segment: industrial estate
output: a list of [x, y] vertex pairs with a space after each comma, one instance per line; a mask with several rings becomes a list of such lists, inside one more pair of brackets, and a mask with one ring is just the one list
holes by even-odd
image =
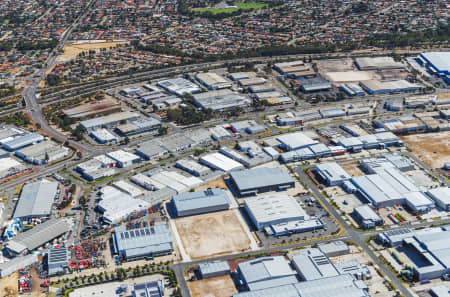
[[103, 297], [441, 297], [450, 297], [450, 205], [450, 97], [449, 4], [445, 1], [411, 1], [407, 3], [393, 1], [176, 1], [120, 0], [40, 1], [29, 0], [0, 2], [0, 249], [0, 296]]

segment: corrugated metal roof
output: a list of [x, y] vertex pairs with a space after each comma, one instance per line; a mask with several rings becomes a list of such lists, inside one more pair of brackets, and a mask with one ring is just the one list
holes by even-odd
[[191, 192], [177, 195], [173, 196], [173, 201], [176, 208], [178, 212], [187, 211], [196, 209], [207, 208], [216, 206], [221, 205], [230, 205], [230, 200], [225, 190], [219, 189], [208, 189], [203, 191]]
[[288, 276], [292, 276], [296, 274], [294, 270], [291, 269], [287, 260], [282, 256], [275, 256], [273, 257], [263, 257], [239, 263], [238, 265], [240, 273], [247, 284], [275, 278], [279, 278]]
[[335, 182], [347, 180], [351, 178], [351, 176], [337, 163], [322, 163], [324, 164], [320, 164], [316, 165], [316, 168], [321, 175], [322, 175], [331, 182]]
[[301, 132], [297, 132], [295, 133], [291, 133], [282, 135], [277, 137], [276, 139], [287, 147], [291, 150], [309, 146], [318, 143], [318, 141], [312, 139], [303, 133]]
[[232, 296], [234, 297], [322, 297], [326, 296], [339, 297], [367, 297], [371, 296], [366, 291], [367, 288], [359, 281], [354, 279], [350, 274], [346, 274], [310, 281], [301, 282], [289, 285], [280, 286], [262, 290], [238, 293]]
[[231, 172], [230, 176], [238, 187], [240, 191], [244, 191], [248, 189], [252, 189], [256, 188], [289, 183], [293, 183], [294, 181], [288, 173], [283, 171], [278, 168], [255, 168], [253, 169]]
[[230, 270], [230, 267], [227, 261], [220, 261], [218, 262], [212, 262], [200, 263], [199, 265], [199, 269], [202, 275], [205, 274], [209, 274], [217, 272], [228, 271]]
[[339, 275], [339, 274], [335, 267], [329, 260], [326, 255], [316, 248], [311, 249], [303, 250], [292, 258], [292, 263], [303, 279], [308, 281], [322, 278], [327, 277]]
[[116, 228], [115, 231], [114, 238], [119, 252], [124, 252], [128, 258], [129, 257], [166, 251], [172, 249], [172, 239], [170, 230], [168, 224], [163, 222], [160, 222], [151, 227], [128, 230], [123, 226]]
[[18, 235], [9, 241], [7, 247], [11, 250], [18, 253], [22, 252], [24, 250], [15, 250], [20, 246], [24, 247], [30, 251], [35, 249], [43, 245], [53, 239], [60, 236], [65, 233], [68, 232], [70, 227], [68, 222], [64, 219], [60, 218], [61, 219], [52, 219], [38, 225], [32, 229]]
[[14, 139], [8, 141], [3, 143], [3, 147], [10, 150], [14, 150], [39, 141], [41, 141], [45, 138], [41, 135], [36, 133], [29, 133], [14, 138]]
[[349, 247], [345, 242], [341, 240], [337, 240], [329, 243], [323, 244], [319, 244], [318, 248], [322, 251], [325, 255], [334, 253], [338, 252], [349, 251]]
[[33, 216], [45, 216], [50, 214], [52, 205], [57, 192], [58, 183], [44, 180], [38, 182], [27, 184], [23, 187], [20, 198], [17, 205], [14, 215], [15, 218], [19, 218]]
[[428, 190], [428, 192], [433, 199], [442, 203], [446, 205], [450, 204], [450, 188], [448, 187], [439, 187], [441, 188], [437, 188]]
[[110, 123], [119, 122], [123, 120], [127, 120], [139, 118], [139, 114], [135, 112], [126, 111], [124, 112], [120, 112], [111, 114], [106, 116], [98, 117], [92, 119], [81, 121], [80, 124], [81, 125], [87, 129], [89, 129], [93, 127], [104, 125], [109, 125]]
[[440, 286], [433, 287], [429, 290], [432, 292], [433, 292], [433, 296], [440, 297], [450, 297], [450, 292], [449, 288], [445, 285], [438, 285]]
[[69, 260], [69, 253], [66, 247], [59, 247], [57, 248], [50, 248], [48, 251], [48, 263], [49, 265], [53, 264], [57, 264], [61, 263], [64, 264], [68, 262]]
[[364, 205], [354, 208], [354, 211], [358, 213], [363, 219], [364, 220], [370, 220], [377, 221], [381, 220], [381, 219], [375, 211], [368, 205]]
[[304, 220], [309, 217], [299, 204], [293, 197], [283, 194], [274, 194], [276, 195], [271, 195], [248, 198], [244, 201], [246, 208], [250, 211], [253, 218], [261, 225], [266, 225], [283, 221], [294, 220]]

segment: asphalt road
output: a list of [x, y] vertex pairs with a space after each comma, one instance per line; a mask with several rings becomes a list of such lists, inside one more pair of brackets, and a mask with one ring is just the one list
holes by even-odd
[[51, 68], [55, 63], [58, 52], [64, 48], [72, 32], [80, 23], [83, 18], [90, 12], [90, 8], [97, 0], [92, 0], [86, 7], [85, 11], [83, 12], [67, 30], [55, 49], [51, 53], [46, 62], [44, 68], [38, 71], [38, 73], [32, 74], [34, 78], [30, 86], [26, 87], [23, 93], [27, 110], [34, 122], [40, 124], [42, 130], [50, 136], [64, 143], [68, 142], [70, 146], [84, 152], [93, 153], [97, 150], [90, 146], [68, 139], [68, 137], [61, 132], [51, 127], [50, 126], [44, 117], [36, 96], [36, 91], [40, 82], [45, 78], [45, 72]]
[[263, 249], [255, 251], [246, 252], [235, 254], [229, 255], [210, 258], [206, 260], [202, 260], [186, 262], [174, 264], [170, 268], [175, 272], [183, 297], [189, 297], [191, 296], [186, 283], [183, 273], [184, 269], [189, 266], [205, 262], [216, 261], [220, 261], [233, 259], [241, 257], [245, 257], [251, 255], [255, 255], [264, 253], [268, 253], [308, 246], [314, 243], [325, 243], [337, 240], [341, 240], [349, 238], [346, 236], [340, 236], [342, 237], [337, 237], [331, 240], [329, 239], [318, 240], [313, 242], [306, 242], [288, 245], [280, 247], [276, 247]]
[[314, 193], [316, 197], [325, 205], [328, 210], [338, 221], [344, 228], [350, 239], [359, 245], [364, 251], [372, 260], [395, 285], [405, 297], [414, 297], [403, 285], [397, 278], [378, 258], [375, 254], [366, 243], [363, 236], [360, 235], [365, 234], [358, 232], [351, 228], [340, 215], [322, 195], [317, 188], [303, 172], [303, 168], [301, 167], [296, 170], [296, 171], [300, 177]]
[[[36, 91], [41, 80], [45, 78], [44, 73], [54, 65], [57, 56], [57, 52], [64, 47], [71, 34], [72, 30], [76, 28], [82, 19], [89, 11], [89, 7], [97, 1], [92, 0], [86, 10], [68, 29], [66, 33], [48, 59], [44, 68], [34, 75], [35, 79], [32, 82], [24, 91], [24, 96], [27, 106], [27, 111], [30, 115], [33, 121], [40, 124], [42, 130], [50, 136], [55, 138], [62, 142], [68, 142], [70, 146], [89, 155], [94, 155], [103, 152], [104, 149], [71, 140], [64, 134], [49, 125], [42, 113], [41, 107], [36, 97]], [[412, 295], [399, 281], [392, 273], [377, 257], [365, 242], [364, 239], [368, 233], [360, 233], [349, 227], [344, 220], [322, 195], [301, 170], [297, 173], [311, 189], [319, 200], [327, 207], [329, 211], [335, 218], [345, 229], [347, 236], [339, 239], [348, 238], [361, 246], [364, 250], [380, 268], [392, 281], [405, 297], [412, 297]], [[104, 82], [113, 82], [117, 84], [122, 84], [127, 81], [150, 75], [161, 74], [165, 75], [170, 72], [181, 73], [188, 71], [192, 71], [206, 67], [219, 67], [226, 66], [227, 63], [246, 62], [263, 62], [272, 61], [277, 59], [300, 58], [307, 56], [317, 57], [332, 56], [335, 54], [322, 54], [318, 55], [297, 55], [277, 57], [266, 57], [238, 59], [213, 63], [206, 63], [176, 67], [167, 69], [145, 72], [130, 76], [125, 76], [102, 80]], [[26, 180], [58, 171], [68, 165], [73, 160], [67, 160], [52, 166], [50, 166], [35, 173], [17, 179], [4, 185], [5, 188], [9, 188], [25, 182]], [[255, 251], [214, 258], [207, 260], [223, 260], [243, 256], [265, 252], [272, 252], [284, 249], [306, 246], [311, 244], [311, 242], [282, 246]], [[183, 296], [190, 296], [188, 289], [184, 280], [183, 269], [189, 265], [198, 263], [203, 261], [192, 261], [194, 262], [181, 263], [173, 265], [172, 268], [175, 272], [179, 281]], [[351, 100], [351, 102], [361, 102], [373, 99], [369, 96], [359, 100]], [[253, 113], [251, 117], [256, 117], [261, 114], [266, 114], [270, 112], [266, 111], [261, 113]], [[411, 51], [406, 50], [404, 51], [399, 51], [400, 54], [411, 53]], [[381, 51], [373, 54], [380, 54], [391, 53], [386, 51]], [[314, 243], [327, 242], [331, 240], [319, 240]], [[103, 89], [105, 85], [101, 85], [95, 88]], [[330, 103], [325, 103], [316, 106], [325, 106]], [[210, 125], [215, 122], [210, 122], [203, 125]], [[83, 90], [83, 85], [78, 88]]]

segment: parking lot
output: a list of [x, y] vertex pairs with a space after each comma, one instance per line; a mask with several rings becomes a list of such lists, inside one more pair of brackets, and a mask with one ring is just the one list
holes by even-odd
[[[277, 245], [288, 243], [292, 243], [306, 240], [317, 239], [322, 237], [331, 236], [339, 232], [339, 228], [332, 217], [324, 210], [320, 204], [316, 199], [309, 195], [302, 195], [295, 197], [299, 203], [308, 215], [320, 217], [322, 221], [325, 225], [325, 229], [319, 229], [306, 232], [298, 233], [275, 237], [267, 235], [264, 230], [258, 231], [255, 232], [263, 247], [268, 248]], [[246, 219], [249, 224], [251, 224], [247, 215]], [[246, 215], [244, 213], [244, 218]]]

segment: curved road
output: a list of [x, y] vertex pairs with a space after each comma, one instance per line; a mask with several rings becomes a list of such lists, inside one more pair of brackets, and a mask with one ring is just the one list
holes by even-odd
[[86, 152], [90, 154], [96, 152], [98, 149], [88, 145], [75, 141], [69, 139], [68, 136], [62, 133], [56, 129], [51, 127], [43, 116], [41, 108], [36, 97], [36, 91], [40, 82], [45, 78], [45, 72], [50, 69], [55, 63], [59, 51], [63, 49], [69, 38], [74, 28], [76, 28], [89, 11], [89, 9], [97, 0], [91, 0], [91, 2], [87, 5], [85, 10], [67, 30], [55, 49], [51, 53], [44, 65], [43, 69], [34, 74], [32, 82], [28, 87], [26, 87], [23, 93], [24, 99], [26, 103], [26, 109], [32, 120], [40, 125], [42, 130], [51, 137], [55, 138], [63, 143], [68, 142], [69, 146], [81, 151]]

